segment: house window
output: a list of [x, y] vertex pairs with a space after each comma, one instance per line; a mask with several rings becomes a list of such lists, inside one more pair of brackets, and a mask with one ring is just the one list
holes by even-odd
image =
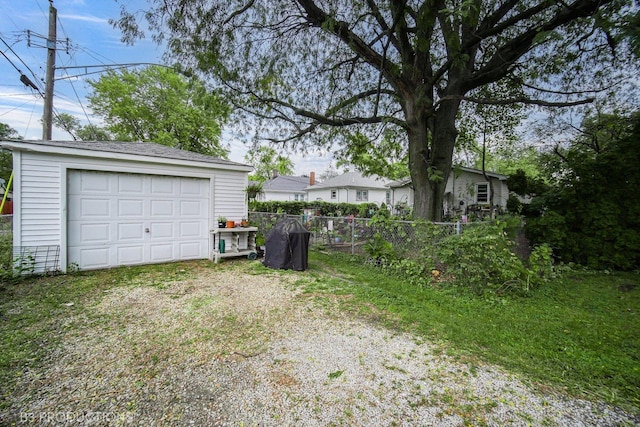
[[387, 190], [389, 191], [386, 191], [386, 194], [385, 203], [388, 206], [392, 205], [391, 204], [391, 191]]
[[489, 184], [487, 183], [480, 183], [476, 184], [476, 203], [481, 204], [485, 204], [489, 203]]
[[337, 191], [335, 190], [331, 190], [331, 199], [337, 199]]
[[357, 190], [356, 193], [356, 201], [368, 201], [368, 190]]
[[304, 194], [295, 194], [294, 196], [294, 200], [297, 201], [304, 201]]

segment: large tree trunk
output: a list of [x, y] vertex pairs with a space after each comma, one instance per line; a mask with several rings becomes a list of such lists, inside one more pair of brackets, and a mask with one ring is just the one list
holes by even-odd
[[428, 126], [428, 115], [423, 111], [407, 109], [407, 113], [413, 112], [414, 117], [408, 118], [409, 128], [408, 132], [409, 148], [409, 167], [414, 190], [414, 217], [434, 221], [441, 221], [443, 215], [444, 193], [452, 165], [452, 159], [457, 133], [455, 122], [459, 106], [459, 101], [443, 101], [432, 119], [433, 126]]

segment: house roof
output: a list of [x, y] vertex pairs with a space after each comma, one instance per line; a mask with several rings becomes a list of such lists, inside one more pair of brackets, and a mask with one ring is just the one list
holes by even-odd
[[[454, 165], [453, 170], [459, 170], [471, 173], [482, 174], [482, 170], [478, 169], [461, 166], [455, 166]], [[509, 176], [501, 174], [495, 172], [487, 171], [486, 172], [487, 176], [493, 177], [498, 179], [501, 180], [506, 180]]]
[[[411, 183], [411, 178], [407, 177], [399, 180], [393, 181], [387, 185], [391, 188], [397, 188], [405, 186]], [[453, 166], [454, 173], [456, 171], [462, 171], [482, 175], [482, 171], [478, 169], [471, 168], [462, 166]], [[499, 174], [494, 172], [486, 171], [487, 176], [499, 179], [500, 180], [506, 180], [508, 177], [505, 175]]]
[[139, 142], [91, 141], [82, 142], [74, 141], [43, 141], [8, 140], [0, 142], [0, 146], [10, 150], [17, 150], [63, 154], [96, 157], [103, 157], [116, 158], [120, 155], [160, 159], [170, 159], [174, 164], [176, 161], [194, 162], [212, 164], [227, 168], [252, 170], [251, 166], [194, 152], [179, 149], [151, 142]]
[[372, 188], [385, 189], [389, 180], [386, 179], [377, 175], [364, 176], [358, 172], [348, 172], [329, 179], [323, 182], [315, 184], [316, 185], [306, 187], [307, 190], [333, 188], [343, 188], [347, 187], [358, 188]]
[[264, 182], [262, 187], [263, 191], [271, 191], [294, 192], [304, 192], [309, 184], [309, 177], [301, 176], [278, 176], [276, 177]]

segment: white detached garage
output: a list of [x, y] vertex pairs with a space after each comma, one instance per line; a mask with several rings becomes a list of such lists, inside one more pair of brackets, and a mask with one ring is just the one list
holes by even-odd
[[212, 251], [211, 233], [219, 215], [238, 220], [247, 215], [245, 196], [249, 166], [152, 143], [132, 142], [80, 142], [2, 141], [2, 146], [13, 151], [14, 177], [14, 247], [25, 248], [32, 254], [40, 247], [59, 247], [59, 269], [63, 271], [72, 265], [82, 269], [96, 269], [127, 265], [209, 258]]

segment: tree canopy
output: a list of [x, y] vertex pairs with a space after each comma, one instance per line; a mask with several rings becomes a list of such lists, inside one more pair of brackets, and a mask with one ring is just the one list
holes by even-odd
[[534, 243], [546, 242], [552, 245], [555, 253], [561, 260], [581, 263], [597, 268], [636, 269], [640, 266], [640, 198], [634, 197], [640, 184], [640, 112], [629, 115], [604, 115], [587, 117], [583, 122], [580, 133], [568, 147], [555, 147], [550, 155], [556, 158], [558, 162], [550, 162], [551, 188], [534, 198], [528, 210], [527, 233]]
[[[154, 38], [166, 41], [171, 56], [185, 66], [221, 81], [238, 111], [252, 117], [244, 121], [259, 137], [296, 146], [309, 143], [334, 147], [337, 153], [367, 162], [380, 156], [406, 160], [415, 191], [414, 213], [421, 218], [441, 219], [446, 181], [450, 172], [462, 108], [467, 103], [492, 105], [523, 104], [549, 107], [579, 105], [591, 101], [594, 93], [617, 78], [620, 28], [632, 2], [628, 0], [575, 0], [571, 1], [527, 0], [375, 0], [355, 1], [333, 0], [226, 0], [149, 0], [150, 7], [143, 15]], [[121, 17], [113, 23], [123, 30], [124, 40], [132, 42], [146, 33], [136, 14], [123, 7]], [[391, 136], [401, 149], [385, 154]], [[359, 148], [353, 157], [354, 140]]]
[[[12, 153], [6, 150], [0, 149], [0, 178], [5, 184], [8, 183], [11, 173], [13, 169], [12, 157]], [[0, 122], [0, 139], [22, 139], [16, 130], [7, 124]]]
[[82, 125], [79, 119], [67, 113], [58, 113], [53, 118], [53, 125], [68, 132], [75, 140], [90, 141], [108, 141], [113, 139], [110, 133], [105, 129], [94, 124]]
[[169, 68], [157, 66], [152, 66], [139, 70], [109, 71], [97, 80], [90, 82], [94, 92], [88, 96], [92, 110], [104, 119], [107, 129], [116, 139], [124, 141], [150, 141], [182, 149], [220, 157], [227, 158], [229, 152], [219, 141], [222, 127], [226, 121], [230, 111], [227, 104], [221, 97], [207, 89], [203, 82], [193, 77], [189, 78]]
[[245, 160], [254, 167], [254, 171], [250, 178], [252, 180], [262, 182], [266, 181], [274, 177], [274, 175], [292, 175], [294, 171], [294, 165], [291, 159], [278, 153], [274, 148], [266, 146], [260, 146], [257, 148], [249, 151], [245, 156]]

